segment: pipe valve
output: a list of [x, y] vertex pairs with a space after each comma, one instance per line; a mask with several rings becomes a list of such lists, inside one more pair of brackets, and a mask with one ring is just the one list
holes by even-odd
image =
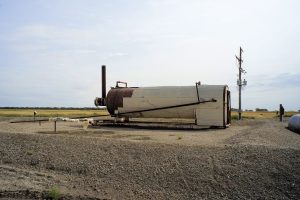
[[103, 98], [96, 97], [94, 101], [95, 106], [98, 106], [96, 107], [101, 106], [106, 106], [106, 100], [107, 99]]

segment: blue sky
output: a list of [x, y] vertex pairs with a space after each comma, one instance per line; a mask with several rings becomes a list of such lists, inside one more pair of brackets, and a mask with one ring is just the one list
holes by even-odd
[[232, 93], [232, 106], [237, 107], [238, 94], [236, 85], [237, 65], [235, 57], [241, 45], [244, 50], [244, 67], [247, 72], [245, 76], [249, 84], [243, 89], [243, 109], [263, 108], [277, 109], [281, 102], [287, 110], [300, 110], [300, 104], [300, 20], [300, 0], [268, 0], [264, 1], [212, 0], [117, 0], [113, 1], [91, 0], [0, 0], [0, 106], [93, 106], [94, 97], [101, 95], [100, 67], [107, 64], [107, 87], [114, 86], [117, 80], [127, 81], [132, 86], [192, 85], [199, 80], [204, 84], [228, 84]]

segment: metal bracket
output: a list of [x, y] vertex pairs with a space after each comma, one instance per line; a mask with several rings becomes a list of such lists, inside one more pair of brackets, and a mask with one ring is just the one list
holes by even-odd
[[120, 88], [119, 83], [120, 85], [120, 83], [125, 85], [125, 88], [127, 88], [127, 82], [119, 81], [117, 81], [116, 84], [116, 88]]

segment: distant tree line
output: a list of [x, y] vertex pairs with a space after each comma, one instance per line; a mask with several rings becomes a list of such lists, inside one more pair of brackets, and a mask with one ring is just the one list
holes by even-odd
[[260, 108], [259, 108], [254, 109], [258, 112], [268, 112], [268, 109]]

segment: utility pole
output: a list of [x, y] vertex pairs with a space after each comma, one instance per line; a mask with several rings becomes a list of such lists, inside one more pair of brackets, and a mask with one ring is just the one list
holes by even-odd
[[242, 116], [241, 118], [242, 113], [241, 102], [241, 92], [242, 86], [246, 86], [247, 85], [247, 81], [244, 79], [242, 83], [242, 73], [245, 74], [246, 74], [246, 71], [242, 68], [242, 64], [243, 60], [242, 59], [242, 55], [243, 51], [241, 47], [240, 48], [240, 53], [239, 57], [236, 56], [237, 61], [238, 59], [239, 65], [239, 72], [238, 77], [237, 84], [239, 88], [239, 101], [238, 116], [238, 120], [241, 120]]

